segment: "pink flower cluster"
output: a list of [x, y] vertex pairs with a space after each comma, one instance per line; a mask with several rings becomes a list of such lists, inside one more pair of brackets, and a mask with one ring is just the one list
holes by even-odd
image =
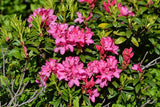
[[108, 56], [108, 57], [105, 62], [104, 60], [96, 61], [96, 60], [87, 64], [86, 72], [87, 72], [89, 77], [93, 75], [94, 74], [96, 74], [96, 78], [95, 76], [96, 80], [95, 83], [98, 84], [100, 84], [100, 87], [103, 88], [105, 86], [107, 86], [107, 81], [111, 81], [111, 79], [115, 77], [117, 78], [121, 77], [119, 75], [121, 71], [120, 68], [119, 70], [117, 64], [118, 62], [114, 56]]
[[[107, 86], [107, 82], [110, 81], [111, 81], [111, 79], [115, 77], [118, 78], [120, 77], [121, 70], [117, 68], [119, 67], [117, 65], [118, 62], [114, 56], [107, 56], [109, 57], [105, 60], [107, 61], [103, 60], [97, 61], [99, 60], [94, 60], [93, 62], [89, 62], [87, 65], [87, 68], [85, 69], [87, 77], [83, 80], [85, 83], [86, 84], [82, 86], [82, 93], [84, 90], [84, 93], [89, 93], [89, 99], [93, 102], [95, 102], [95, 97], [98, 97], [99, 95], [98, 90], [94, 88], [95, 84], [99, 84], [102, 89], [105, 86]], [[89, 83], [88, 80], [88, 79], [90, 79]], [[95, 77], [95, 82], [94, 80]]]
[[109, 52], [111, 52], [117, 55], [118, 55], [117, 49], [118, 51], [119, 47], [114, 44], [114, 39], [112, 39], [109, 37], [103, 37], [100, 42], [101, 45], [96, 45], [97, 50], [100, 51], [100, 55], [104, 58], [102, 58], [103, 60], [106, 56], [106, 53]]
[[[100, 85], [101, 89], [102, 88], [105, 86], [107, 86], [107, 82], [110, 81], [111, 81], [111, 79], [115, 77], [118, 78], [120, 77], [120, 73], [121, 71], [117, 66], [118, 62], [114, 56], [109, 56], [106, 58], [106, 62], [105, 60], [99, 60], [101, 61], [96, 60], [87, 64], [87, 68], [84, 68], [84, 64], [81, 62], [79, 57], [73, 57], [69, 56], [71, 57], [66, 57], [64, 61], [61, 62], [63, 63], [58, 63], [58, 60], [48, 59], [50, 60], [45, 62], [47, 63], [41, 67], [41, 71], [39, 73], [40, 80], [36, 80], [37, 83], [41, 83], [39, 86], [42, 86], [42, 84], [41, 82], [43, 82], [43, 86], [47, 86], [46, 85], [46, 83], [51, 74], [54, 73], [57, 77], [60, 80], [58, 81], [64, 80], [68, 82], [68, 85], [70, 88], [74, 86], [72, 85], [80, 86], [80, 82], [84, 81], [86, 85], [82, 85], [82, 91], [85, 91], [84, 94], [89, 94], [89, 99], [93, 102], [95, 102], [95, 97], [98, 97], [99, 95], [99, 94], [96, 88], [94, 88], [96, 83], [97, 84]], [[89, 83], [88, 80], [88, 79], [90, 79]], [[94, 80], [95, 78], [95, 82]]]
[[33, 16], [35, 19], [36, 16], [40, 16], [41, 18], [41, 22], [46, 25], [48, 25], [52, 22], [55, 22], [57, 20], [57, 16], [52, 14], [55, 12], [51, 9], [47, 9], [47, 10], [43, 8], [39, 8], [34, 10], [32, 16], [31, 14], [27, 20], [30, 24], [29, 27], [32, 27], [32, 25], [31, 21], [33, 21]]
[[83, 94], [87, 94], [88, 92], [89, 96], [89, 99], [93, 102], [95, 102], [95, 97], [97, 97], [101, 94], [97, 92], [99, 91], [96, 89], [94, 89], [95, 84], [93, 76], [89, 82], [86, 77], [84, 80], [85, 84], [85, 85], [82, 86], [82, 90]]
[[66, 52], [64, 51], [70, 50], [70, 52], [73, 52], [74, 50], [74, 46], [80, 47], [84, 47], [86, 43], [88, 45], [93, 43], [95, 42], [91, 39], [94, 33], [88, 28], [87, 27], [84, 29], [82, 28], [81, 30], [78, 26], [74, 27], [76, 26], [70, 26], [70, 28], [68, 24], [61, 24], [61, 23], [59, 24], [54, 22], [49, 25], [50, 29], [48, 31], [49, 34], [52, 35], [52, 36], [55, 40], [56, 48], [55, 46], [54, 52], [56, 52], [56, 53], [60, 51], [61, 56], [62, 55]]
[[96, 4], [97, 0], [80, 0], [78, 1], [83, 3], [84, 2], [88, 2], [91, 8], [94, 8], [95, 6], [95, 2]]
[[[117, 16], [135, 16], [133, 12], [132, 13], [132, 8], [131, 6], [130, 11], [127, 6], [123, 6], [121, 5], [123, 4], [119, 3], [118, 2], [117, 9], [120, 9], [120, 15]], [[105, 11], [109, 13], [110, 15], [111, 13], [111, 7], [116, 5], [117, 4], [117, 0], [112, 0], [112, 4], [110, 0], [107, 0], [107, 4], [104, 0], [103, 3], [103, 5], [105, 9]]]
[[56, 75], [57, 69], [57, 64], [58, 60], [48, 59], [50, 60], [45, 62], [47, 63], [41, 67], [41, 71], [39, 73], [40, 80], [36, 80], [36, 83], [40, 83], [39, 87], [40, 86], [41, 87], [43, 83], [43, 86], [46, 86], [46, 83], [51, 74], [51, 73], [55, 73]]
[[130, 62], [130, 59], [133, 57], [134, 53], [132, 51], [132, 47], [128, 48], [130, 49], [126, 48], [124, 49], [122, 53], [123, 59], [124, 59], [122, 63], [122, 68], [123, 70], [126, 69]]
[[[79, 57], [73, 57], [69, 56], [71, 57], [67, 57], [64, 59], [66, 60], [61, 63], [58, 63], [58, 60], [48, 59], [50, 60], [45, 62], [47, 63], [41, 67], [41, 71], [39, 73], [40, 80], [36, 80], [37, 83], [41, 83], [42, 80], [43, 82], [43, 86], [46, 86], [46, 82], [52, 73], [56, 74], [56, 75], [60, 82], [62, 80], [69, 81], [68, 84], [69, 87], [71, 87], [75, 84], [77, 86], [81, 85], [80, 84], [79, 80], [81, 80], [85, 78], [86, 78], [86, 74], [84, 69], [83, 68], [83, 63], [79, 62]], [[42, 86], [42, 84], [39, 85]], [[44, 78], [44, 82], [43, 80]]]
[[120, 9], [120, 15], [117, 16], [134, 16], [136, 15], [132, 12], [132, 8], [131, 6], [130, 11], [127, 6], [121, 6]]
[[86, 20], [86, 21], [90, 20], [93, 14], [92, 13], [91, 11], [89, 15], [86, 19], [83, 15], [82, 17], [82, 14], [79, 12], [77, 12], [78, 19], [77, 17], [74, 21], [75, 23], [79, 22], [80, 24]]
[[73, 57], [69, 56], [71, 57], [66, 57], [64, 62], [63, 60], [62, 64], [60, 63], [58, 64], [57, 69], [58, 69], [57, 72], [57, 77], [59, 80], [59, 81], [63, 79], [66, 81], [70, 81], [68, 83], [68, 85], [70, 88], [75, 84], [76, 86], [80, 86], [80, 82], [79, 81], [85, 78], [86, 78], [86, 74], [84, 69], [83, 68], [84, 64], [83, 66], [83, 63], [81, 63], [79, 57]]

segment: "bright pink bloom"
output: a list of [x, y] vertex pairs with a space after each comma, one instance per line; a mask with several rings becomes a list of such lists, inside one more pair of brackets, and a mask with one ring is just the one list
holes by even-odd
[[114, 39], [112, 39], [109, 37], [103, 37], [100, 42], [102, 44], [100, 45], [96, 45], [97, 50], [101, 52], [100, 53], [101, 55], [105, 55], [106, 57], [106, 52], [111, 52], [117, 55], [118, 55], [118, 52], [117, 51], [119, 47], [114, 44]]
[[100, 84], [100, 87], [103, 88], [105, 86], [107, 86], [107, 81], [111, 81], [111, 79], [115, 77], [118, 78], [120, 77], [121, 70], [117, 68], [119, 67], [117, 66], [118, 62], [114, 56], [108, 56], [106, 60], [107, 61], [101, 60], [100, 61], [94, 60], [93, 62], [89, 62], [87, 65], [87, 68], [85, 70], [89, 78], [93, 76], [94, 74], [96, 78], [96, 79], [95, 83], [98, 84]]
[[[42, 84], [44, 85], [42, 86], [46, 86], [46, 83], [52, 72], [55, 74], [56, 74], [57, 70], [57, 66], [56, 68], [58, 60], [49, 59], [49, 61], [46, 60], [45, 66], [44, 64], [41, 68], [41, 72], [40, 70], [39, 75], [40, 80], [36, 80], [36, 83], [40, 83], [40, 85], [39, 85], [41, 88]], [[41, 84], [42, 81], [43, 83]]]
[[121, 6], [120, 9], [120, 15], [118, 15], [119, 17], [122, 16], [135, 16], [135, 15], [132, 11], [132, 6], [129, 11], [127, 6]]
[[95, 86], [95, 83], [93, 77], [92, 77], [90, 81], [86, 80], [89, 78], [85, 78], [83, 81], [85, 82], [85, 85], [82, 86], [82, 89], [90, 89]]
[[75, 23], [79, 22], [81, 24], [85, 19], [84, 15], [83, 17], [82, 14], [79, 12], [77, 12], [77, 14], [78, 18], [74, 20]]
[[95, 42], [91, 39], [94, 33], [93, 32], [92, 33], [90, 29], [86, 27], [86, 32], [83, 28], [81, 29], [80, 30], [79, 26], [70, 26], [69, 28], [68, 24], [58, 24], [54, 22], [49, 25], [50, 29], [48, 31], [49, 34], [52, 35], [52, 36], [55, 40], [56, 48], [55, 46], [54, 52], [58, 53], [60, 50], [60, 54], [62, 55], [66, 53], [65, 52], [68, 50], [70, 50], [70, 52], [73, 52], [74, 50], [74, 46], [77, 46], [84, 47], [86, 43], [88, 45], [93, 43]]
[[107, 62], [107, 67], [111, 69], [112, 70], [113, 69], [117, 69], [117, 64], [118, 62], [116, 58], [114, 57], [116, 56], [109, 56], [106, 58]]
[[44, 23], [46, 24], [44, 25], [48, 25], [52, 22], [55, 22], [57, 20], [57, 16], [52, 14], [55, 12], [51, 9], [47, 9], [47, 10], [43, 8], [39, 8], [34, 10], [32, 16], [31, 14], [27, 20], [30, 24], [29, 27], [32, 27], [32, 25], [31, 21], [33, 21], [33, 19], [32, 17], [36, 18], [34, 17], [39, 16], [41, 17], [41, 22]]
[[140, 66], [140, 63], [136, 64], [135, 63], [131, 69], [134, 70], [141, 72], [143, 72]]
[[89, 15], [86, 19], [84, 16], [81, 16], [83, 15], [79, 12], [77, 12], [78, 19], [77, 17], [74, 21], [75, 23], [79, 22], [80, 24], [86, 20], [86, 21], [90, 20], [93, 15], [91, 11]]
[[89, 99], [94, 103], [95, 101], [95, 97], [97, 97], [101, 94], [99, 94], [97, 89], [93, 89], [95, 90], [88, 90], [89, 95]]
[[104, 0], [103, 3], [103, 5], [106, 11], [106, 12], [111, 13], [110, 11], [110, 7], [115, 5], [117, 2], [117, 0], [112, 0], [112, 4], [110, 1], [111, 0], [107, 0], [107, 4]]
[[78, 1], [83, 3], [84, 2], [88, 2], [92, 9], [93, 8], [95, 7], [95, 2], [96, 4], [97, 0], [80, 0]]
[[79, 57], [73, 57], [69, 56], [71, 57], [66, 57], [64, 62], [63, 60], [62, 64], [59, 63], [57, 66], [57, 78], [60, 80], [64, 79], [65, 81], [69, 81], [68, 84], [69, 87], [71, 87], [75, 84], [77, 86], [81, 85], [80, 84], [80, 82], [79, 81], [85, 78], [86, 78], [86, 73], [84, 69], [83, 68], [84, 65], [82, 65], [84, 64], [78, 61], [80, 60]]

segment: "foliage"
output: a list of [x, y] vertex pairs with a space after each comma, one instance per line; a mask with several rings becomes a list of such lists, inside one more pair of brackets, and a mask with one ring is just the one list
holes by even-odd
[[[109, 5], [109, 0], [36, 0], [31, 1], [29, 0], [16, 0], [12, 3], [11, 0], [2, 0], [0, 6], [0, 22], [1, 26], [0, 31], [0, 85], [0, 106], [48, 106], [60, 107], [65, 106], [71, 107], [72, 106], [76, 107], [83, 106], [92, 107], [111, 106], [116, 107], [153, 106], [160, 107], [160, 95], [159, 91], [160, 83], [160, 68], [159, 64], [160, 56], [160, 16], [160, 9], [160, 0], [112, 0]], [[72, 76], [80, 76], [76, 82], [71, 85]], [[75, 66], [67, 66], [73, 62]], [[90, 71], [95, 73], [90, 74], [85, 73]], [[122, 8], [129, 9], [123, 12]], [[97, 72], [91, 68], [98, 69]], [[110, 66], [108, 64], [111, 59]], [[66, 78], [63, 73], [68, 76]], [[101, 75], [106, 76], [108, 77], [102, 77]], [[107, 68], [108, 71], [104, 73]], [[83, 40], [81, 39], [83, 34]], [[113, 68], [111, 69], [111, 64]]]

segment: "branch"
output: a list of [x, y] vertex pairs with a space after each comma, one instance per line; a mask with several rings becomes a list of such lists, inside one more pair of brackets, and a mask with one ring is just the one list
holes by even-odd
[[144, 107], [148, 104], [153, 104], [157, 101], [155, 100], [154, 99], [151, 103], [151, 99], [147, 99], [146, 104], [145, 102], [142, 106], [141, 104], [141, 107]]
[[8, 47], [9, 48], [7, 45], [7, 49], [5, 53], [4, 53], [2, 45], [1, 46], [2, 50], [1, 48], [2, 52], [3, 62], [3, 76], [5, 76], [5, 56], [8, 51]]
[[15, 99], [15, 103], [16, 103], [16, 99], [18, 96], [18, 94], [21, 88], [22, 88], [22, 91], [21, 91], [19, 96], [23, 93], [24, 89], [28, 83], [28, 82], [23, 85], [23, 88], [22, 85], [25, 75], [26, 67], [27, 67], [28, 61], [26, 60], [25, 66], [23, 72], [22, 78], [20, 82], [20, 84], [17, 91], [16, 92], [15, 94], [14, 91], [13, 87], [14, 83], [12, 81], [12, 90], [14, 94], [14, 97], [13, 95], [8, 105], [6, 106], [10, 107], [13, 103]]
[[46, 79], [46, 75], [43, 79], [42, 81], [41, 79], [42, 88], [37, 94], [37, 91], [35, 91], [31, 98], [24, 102], [18, 105], [19, 106], [21, 106], [31, 102], [35, 99], [44, 91], [46, 87], [43, 87], [43, 84], [45, 77]]
[[147, 51], [144, 56], [140, 63], [141, 64], [142, 64], [146, 57], [148, 53], [148, 51]]
[[160, 62], [156, 62], [160, 59], [160, 56], [158, 57], [147, 64], [148, 65], [142, 66], [142, 70], [143, 70], [152, 66], [160, 63]]
[[109, 106], [111, 103], [110, 101], [109, 103], [101, 107], [111, 107]]

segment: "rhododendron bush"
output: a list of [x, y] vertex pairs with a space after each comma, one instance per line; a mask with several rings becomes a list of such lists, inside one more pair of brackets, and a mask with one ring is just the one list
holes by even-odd
[[159, 77], [160, 75], [160, 19], [160, 1], [156, 0], [74, 0], [43, 0], [40, 2], [37, 1], [41, 6], [31, 4], [31, 8], [33, 11], [26, 17], [25, 12], [19, 16], [17, 15], [10, 15], [6, 16], [2, 14], [0, 30], [0, 43], [1, 47], [0, 54], [0, 106], [16, 106], [37, 106], [72, 107], [93, 107], [131, 107], [160, 106], [160, 91], [159, 93], [160, 81]]

